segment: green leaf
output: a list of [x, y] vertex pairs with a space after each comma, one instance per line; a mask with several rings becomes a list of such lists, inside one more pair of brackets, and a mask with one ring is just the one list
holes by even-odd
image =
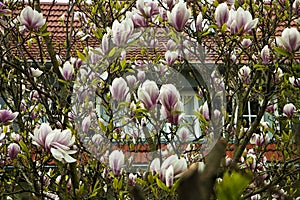
[[147, 185], [147, 182], [146, 181], [139, 178], [136, 178], [135, 180], [138, 184], [143, 185]]
[[22, 151], [27, 152], [25, 153], [29, 154], [29, 151], [25, 143], [21, 140], [19, 142], [20, 148], [21, 146]]
[[231, 174], [227, 172], [226, 172], [221, 183], [216, 185], [217, 195], [217, 199], [226, 200], [236, 200], [240, 199], [241, 196], [243, 191], [244, 191], [250, 182], [251, 180], [247, 175], [243, 175], [237, 172], [232, 172]]
[[222, 26], [221, 31], [224, 32], [226, 31], [227, 27], [226, 23], [225, 22]]
[[79, 199], [82, 195], [84, 191], [84, 184], [81, 184], [79, 188], [75, 190], [75, 192], [78, 198], [79, 196]]
[[112, 48], [113, 49], [109, 52], [108, 56], [110, 57], [114, 56], [114, 55], [116, 51], [116, 47]]
[[290, 53], [286, 50], [279, 47], [274, 47], [274, 50], [281, 55], [289, 57], [290, 55]]
[[156, 182], [159, 187], [165, 191], [169, 192], [171, 190], [158, 178], [156, 178]]
[[262, 71], [263, 70], [265, 70], [265, 66], [264, 65], [256, 64], [255, 66], [254, 64], [254, 69]]
[[46, 23], [41, 27], [40, 31], [43, 32], [45, 31], [47, 27], [47, 23]]
[[82, 61], [86, 61], [86, 56], [82, 53], [80, 51], [76, 50], [77, 55]]
[[40, 35], [44, 37], [46, 36], [49, 36], [50, 34], [50, 32], [44, 32]]
[[118, 186], [118, 179], [116, 178], [114, 178], [112, 186], [113, 186], [113, 188], [117, 190]]

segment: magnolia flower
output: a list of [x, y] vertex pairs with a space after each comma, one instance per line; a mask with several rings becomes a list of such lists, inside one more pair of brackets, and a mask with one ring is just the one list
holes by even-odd
[[59, 68], [61, 73], [65, 80], [72, 80], [72, 77], [74, 73], [74, 68], [72, 64], [68, 61], [66, 61], [63, 66], [63, 68], [59, 67], [61, 68]]
[[114, 150], [109, 156], [109, 165], [112, 170], [113, 174], [117, 176], [118, 175], [121, 173], [122, 166], [124, 165], [124, 153], [122, 151], [118, 150]]
[[270, 61], [270, 51], [268, 45], [265, 45], [261, 52], [262, 63], [264, 64], [268, 64]]
[[227, 26], [232, 34], [240, 34], [249, 32], [251, 29], [255, 28], [258, 22], [258, 18], [253, 19], [251, 14], [249, 11], [245, 11], [242, 7], [238, 7], [237, 11], [231, 9], [229, 12], [229, 18], [227, 22]]
[[157, 105], [159, 93], [159, 91], [158, 87], [154, 81], [152, 81], [146, 80], [138, 90], [138, 97], [143, 103], [148, 110], [154, 109], [156, 105]]
[[130, 89], [131, 88], [135, 88], [137, 81], [136, 77], [133, 75], [129, 75], [127, 76], [126, 77], [127, 83]]
[[85, 117], [82, 122], [82, 131], [84, 132], [88, 132], [89, 128], [91, 124], [91, 117], [89, 116], [87, 117]]
[[75, 138], [72, 134], [70, 130], [65, 130], [61, 131], [60, 129], [55, 129], [48, 134], [45, 141], [45, 150], [50, 151], [54, 158], [60, 161], [64, 160], [69, 163], [76, 162], [76, 159], [72, 158], [69, 154], [73, 154], [77, 152], [76, 150], [71, 150], [70, 147], [73, 146], [74, 142], [75, 142]]
[[12, 134], [11, 132], [11, 137], [15, 142], [19, 142], [21, 139], [21, 138], [20, 134], [17, 134], [13, 132]]
[[105, 33], [102, 38], [102, 43], [101, 41], [102, 46], [102, 50], [103, 54], [108, 54], [110, 50], [109, 43], [109, 37], [107, 33]]
[[293, 76], [291, 77], [289, 77], [289, 82], [295, 87], [299, 87], [300, 89], [300, 78], [296, 78]]
[[167, 19], [167, 12], [163, 7], [159, 7], [159, 14], [163, 21], [167, 21], [168, 17]]
[[126, 97], [129, 91], [129, 89], [125, 80], [121, 77], [120, 78], [116, 78], [114, 79], [110, 88], [111, 93], [113, 98], [117, 100], [118, 101], [123, 101]]
[[137, 12], [133, 12], [131, 16], [131, 18], [133, 22], [136, 27], [147, 27], [148, 25], [147, 19], [139, 13]]
[[168, 65], [171, 65], [177, 60], [178, 56], [178, 52], [176, 51], [167, 51], [165, 54], [165, 58], [167, 62]]
[[267, 105], [266, 112], [270, 113], [274, 113], [275, 109], [275, 106], [273, 105], [269, 105], [268, 107]]
[[51, 127], [46, 123], [42, 123], [38, 129], [37, 127], [34, 131], [34, 135], [31, 136], [33, 140], [33, 144], [38, 145], [36, 146], [41, 146], [45, 147], [45, 143], [47, 135], [52, 131]]
[[159, 11], [157, 3], [156, 3], [152, 1], [145, 3], [144, 0], [139, 0], [136, 2], [136, 6], [138, 10], [139, 10], [141, 14], [149, 18], [159, 13]]
[[163, 3], [165, 3], [169, 9], [169, 10], [173, 10], [172, 9], [176, 2], [175, 0], [163, 0]]
[[161, 172], [160, 171], [160, 159], [159, 158], [155, 158], [151, 163], [149, 168], [150, 170], [153, 174]]
[[200, 12], [197, 17], [196, 19], [195, 26], [197, 31], [202, 31], [202, 23], [203, 17], [201, 12]]
[[18, 154], [21, 150], [19, 145], [15, 143], [11, 143], [8, 147], [8, 152], [10, 159], [14, 159]]
[[103, 56], [99, 55], [103, 53], [101, 48], [99, 47], [94, 49], [93, 48], [89, 48], [89, 53], [88, 51], [89, 59], [90, 64], [94, 64], [92, 65], [98, 64], [96, 63], [102, 59], [102, 57]]
[[134, 29], [134, 25], [132, 19], [128, 18], [125, 18], [121, 23], [116, 20], [113, 22], [112, 29], [112, 40], [116, 45], [120, 47], [121, 46], [125, 45], [130, 37]]
[[11, 111], [7, 110], [0, 110], [0, 123], [6, 123], [11, 122], [18, 116], [19, 112], [14, 112], [12, 113]]
[[173, 166], [173, 174], [175, 178], [179, 177], [187, 168], [187, 163], [185, 159], [183, 158], [178, 158], [178, 156], [176, 155], [171, 155], [162, 163], [161, 167], [160, 176], [162, 180], [165, 180], [166, 176], [166, 170], [171, 166]]
[[42, 76], [40, 75], [44, 72], [38, 69], [30, 68], [29, 72], [31, 76], [32, 74], [33, 77], [37, 77]]
[[128, 182], [129, 180], [129, 185], [134, 186], [136, 181], [135, 179], [137, 178], [137, 174], [130, 173], [128, 179], [129, 177]]
[[298, 49], [300, 45], [300, 35], [299, 31], [295, 28], [285, 28], [282, 33], [281, 37], [276, 37], [276, 41], [279, 46], [283, 46], [287, 51], [292, 52]]
[[0, 3], [0, 16], [4, 16], [2, 15], [6, 16], [10, 16], [12, 12], [11, 10], [7, 9], [3, 9], [4, 5], [1, 1]]
[[251, 39], [243, 39], [241, 44], [246, 47], [249, 47], [252, 43]]
[[99, 144], [97, 145], [101, 144], [104, 139], [102, 135], [100, 134], [95, 134], [94, 136], [93, 134], [92, 141], [94, 144]]
[[33, 10], [30, 6], [26, 6], [21, 12], [19, 17], [20, 25], [23, 26], [23, 25], [29, 30], [42, 28], [41, 27], [45, 24], [46, 20], [47, 19], [43, 19], [43, 14], [38, 12], [35, 10]]
[[260, 200], [261, 199], [261, 195], [260, 194], [257, 194], [253, 195], [249, 198], [252, 200]]
[[141, 70], [138, 70], [137, 77], [140, 82], [143, 82], [145, 78], [146, 74], [145, 75], [145, 71]]
[[283, 112], [286, 116], [291, 118], [291, 116], [292, 118], [295, 111], [296, 111], [296, 107], [291, 103], [286, 104], [283, 108]]
[[176, 125], [178, 125], [181, 115], [181, 114], [183, 111], [183, 103], [179, 101], [175, 104], [175, 105], [173, 109], [171, 110], [167, 110], [164, 106], [162, 107], [160, 112], [161, 112], [162, 117], [168, 121], [170, 123]]
[[186, 140], [189, 138], [190, 134], [189, 130], [185, 127], [180, 128], [178, 131], [178, 135], [177, 133], [178, 139], [182, 142], [188, 141]]
[[203, 116], [205, 119], [206, 120], [210, 120], [210, 114], [208, 104], [206, 100], [205, 103], [200, 107], [200, 111], [201, 111]]
[[215, 19], [218, 26], [221, 27], [228, 21], [229, 15], [229, 10], [227, 5], [225, 1], [224, 3], [219, 4], [216, 9], [215, 14]]
[[165, 84], [161, 86], [159, 98], [160, 103], [165, 107], [168, 111], [174, 109], [175, 106], [180, 99], [180, 94], [176, 87], [172, 84]]
[[230, 62], [231, 64], [235, 63], [237, 57], [236, 56], [234, 52], [230, 57]]
[[253, 134], [250, 140], [250, 144], [256, 144], [257, 146], [261, 146], [268, 143], [269, 142], [269, 138], [268, 135], [264, 136], [262, 135], [264, 134], [255, 134], [257, 133]]
[[[166, 45], [166, 50], [168, 51], [175, 52], [177, 48], [178, 48], [176, 43], [173, 41], [175, 40], [169, 39]], [[168, 60], [167, 57], [166, 60]], [[178, 53], [177, 54], [178, 56]]]
[[180, 2], [174, 6], [174, 7], [170, 13], [168, 10], [167, 14], [170, 24], [179, 32], [183, 30], [190, 16], [190, 10], [187, 8], [186, 3]]
[[214, 119], [217, 120], [220, 118], [221, 114], [221, 112], [217, 109], [215, 109], [214, 112]]
[[293, 9], [295, 12], [295, 13], [299, 15], [300, 13], [300, 0], [295, 0], [292, 5]]
[[250, 75], [251, 71], [250, 67], [244, 65], [243, 67], [239, 69], [238, 75], [240, 79], [241, 79], [243, 83], [248, 84], [250, 83]]
[[166, 171], [166, 176], [165, 174], [166, 178], [165, 176], [166, 181], [164, 182], [166, 182], [166, 186], [169, 187], [171, 187], [173, 185], [174, 173], [174, 169], [172, 165], [170, 165]]

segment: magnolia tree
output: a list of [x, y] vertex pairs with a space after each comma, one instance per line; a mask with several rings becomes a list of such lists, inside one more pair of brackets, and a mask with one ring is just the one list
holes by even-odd
[[[1, 28], [1, 90], [0, 131], [1, 185], [0, 194], [3, 199], [33, 198], [38, 199], [196, 199], [296, 199], [299, 195], [299, 155], [300, 141], [299, 104], [300, 86], [299, 49], [300, 45], [299, 20], [300, 6], [299, 1], [186, 1], [167, 0], [139, 1], [95, 1], [87, 3], [83, 1], [69, 2], [67, 11], [60, 21], [65, 27], [66, 33], [64, 44], [57, 44], [47, 26], [48, 17], [42, 14], [39, 1], [25, 3], [10, 1], [0, 4]], [[52, 2], [51, 9], [58, 3]], [[142, 162], [143, 166], [136, 164]]]

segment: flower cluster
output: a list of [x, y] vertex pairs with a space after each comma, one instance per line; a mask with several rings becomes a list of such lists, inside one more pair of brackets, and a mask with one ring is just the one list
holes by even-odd
[[71, 149], [75, 141], [75, 137], [72, 134], [70, 130], [64, 130], [56, 129], [52, 130], [50, 126], [46, 123], [42, 123], [38, 129], [37, 127], [34, 131], [34, 135], [32, 135], [32, 140], [35, 145], [45, 147], [46, 151], [51, 152], [55, 159], [60, 160], [58, 161], [63, 161], [63, 160], [69, 163], [76, 162], [76, 159], [72, 158], [69, 154], [74, 154], [78, 151]]
[[236, 34], [241, 35], [248, 32], [252, 29], [255, 28], [258, 22], [258, 18], [253, 19], [252, 15], [249, 11], [245, 11], [242, 7], [240, 7], [236, 10], [232, 9], [229, 10], [226, 2], [223, 3], [218, 5], [215, 12], [215, 18], [217, 25], [221, 27], [222, 27], [225, 23], [228, 30], [229, 30], [231, 34]]

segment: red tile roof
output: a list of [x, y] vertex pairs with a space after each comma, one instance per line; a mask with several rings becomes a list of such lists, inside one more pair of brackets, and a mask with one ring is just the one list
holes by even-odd
[[[72, 50], [77, 49], [82, 50], [86, 43], [79, 40], [75, 33], [71, 36], [67, 34], [67, 30], [69, 34], [72, 27], [76, 33], [82, 25], [76, 20], [73, 25], [70, 22], [72, 18], [71, 14], [68, 18], [68, 10], [71, 7], [67, 4], [59, 3], [51, 4], [53, 3], [41, 3], [41, 10], [44, 16], [47, 20], [47, 29], [49, 32], [56, 50], [57, 54], [64, 56], [66, 52], [65, 48], [65, 44], [69, 36], [73, 39], [76, 39], [76, 43], [72, 43]], [[206, 48], [206, 63], [212, 63], [216, 62], [217, 58], [219, 57], [219, 53], [214, 50], [216, 50], [215, 46], [216, 42], [214, 37], [207, 37], [204, 41]], [[160, 36], [159, 40], [158, 51], [162, 56], [164, 58], [165, 49], [163, 44], [166, 44], [167, 40]], [[127, 51], [127, 57], [136, 56], [140, 49], [141, 48], [132, 48]], [[95, 47], [99, 46], [99, 41], [92, 37], [89, 40], [89, 46]], [[278, 28], [278, 30], [274, 33], [277, 34], [273, 37], [281, 35], [282, 29], [287, 26], [283, 25]], [[31, 51], [37, 54], [37, 46], [34, 46]], [[15, 15], [19, 14], [21, 10], [13, 11]], [[139, 54], [137, 59], [141, 59], [144, 57]], [[74, 10], [79, 12], [79, 8], [75, 6]], [[76, 56], [75, 51], [72, 51], [73, 56]], [[298, 52], [297, 59], [299, 61], [300, 56]], [[63, 21], [62, 19], [63, 14], [65, 19]], [[146, 55], [148, 56], [152, 54], [151, 53]], [[296, 24], [291, 24], [294, 26]], [[261, 26], [257, 28], [262, 28]]]

